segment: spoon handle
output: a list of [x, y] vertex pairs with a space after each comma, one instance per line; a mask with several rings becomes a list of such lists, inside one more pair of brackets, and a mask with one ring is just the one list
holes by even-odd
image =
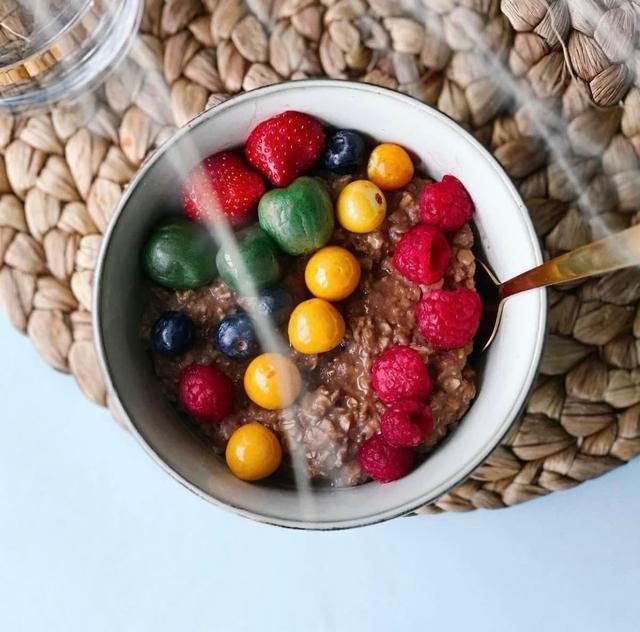
[[640, 264], [640, 224], [632, 227], [554, 258], [501, 284], [499, 288], [501, 299], [526, 290], [559, 284], [579, 279], [611, 272], [622, 268]]

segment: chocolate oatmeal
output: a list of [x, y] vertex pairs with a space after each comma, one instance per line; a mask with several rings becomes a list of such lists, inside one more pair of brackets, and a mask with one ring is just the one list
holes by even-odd
[[[330, 243], [343, 246], [357, 256], [363, 274], [358, 289], [338, 305], [346, 324], [346, 333], [341, 345], [319, 356], [294, 353], [293, 357], [303, 377], [305, 391], [294, 405], [284, 410], [272, 411], [261, 408], [249, 400], [243, 388], [243, 376], [250, 360], [233, 360], [222, 354], [211, 342], [214, 332], [222, 317], [242, 308], [243, 301], [220, 279], [197, 290], [174, 291], [155, 285], [151, 287], [143, 318], [142, 336], [148, 344], [152, 325], [163, 311], [181, 310], [194, 320], [198, 330], [198, 340], [182, 357], [170, 358], [151, 352], [156, 372], [162, 382], [165, 393], [178, 406], [177, 387], [180, 370], [194, 363], [212, 364], [231, 378], [235, 386], [235, 412], [218, 423], [193, 425], [215, 451], [222, 452], [233, 431], [243, 424], [256, 421], [273, 430], [279, 437], [286, 455], [290, 441], [301, 448], [309, 477], [338, 486], [351, 486], [366, 480], [357, 457], [361, 444], [379, 429], [380, 417], [385, 407], [376, 397], [371, 387], [371, 367], [375, 356], [392, 345], [411, 345], [428, 363], [434, 389], [430, 400], [435, 428], [420, 451], [429, 452], [464, 414], [475, 395], [474, 373], [467, 361], [473, 345], [448, 351], [438, 350], [428, 344], [416, 326], [415, 308], [424, 291], [440, 288], [453, 290], [463, 287], [474, 289], [475, 262], [473, 252], [473, 235], [468, 223], [450, 237], [453, 256], [443, 279], [433, 286], [420, 286], [407, 281], [392, 267], [391, 258], [396, 242], [418, 222], [418, 197], [425, 180], [414, 178], [404, 190], [387, 193], [388, 215], [378, 231], [359, 235], [336, 227]], [[290, 288], [296, 303], [309, 297], [304, 281], [305, 256], [287, 260], [284, 283]], [[332, 178], [329, 185], [333, 199], [353, 177]], [[287, 346], [286, 326], [281, 328], [283, 345]]]

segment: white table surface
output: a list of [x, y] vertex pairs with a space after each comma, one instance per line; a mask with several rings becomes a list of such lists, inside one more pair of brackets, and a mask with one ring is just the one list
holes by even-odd
[[186, 630], [309, 632], [425, 630], [470, 630], [474, 632], [562, 630], [635, 632], [640, 624], [640, 494], [639, 490], [640, 460], [581, 487], [507, 510], [403, 519], [364, 529], [331, 533], [306, 533], [261, 526], [218, 510], [193, 496], [163, 473], [104, 411], [83, 399], [71, 378], [54, 372], [39, 358], [27, 339], [16, 334], [0, 315], [0, 381], [3, 401], [0, 416], [0, 629], [4, 632], [102, 632]]

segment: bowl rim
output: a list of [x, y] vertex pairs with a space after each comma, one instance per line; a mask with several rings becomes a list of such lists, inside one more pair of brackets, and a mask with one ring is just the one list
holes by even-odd
[[103, 235], [94, 273], [94, 290], [92, 296], [92, 326], [98, 363], [112, 405], [118, 412], [124, 424], [147, 453], [170, 476], [193, 493], [216, 506], [263, 524], [305, 530], [338, 530], [376, 524], [404, 515], [409, 515], [425, 505], [433, 502], [464, 482], [493, 452], [510, 429], [525, 405], [539, 371], [547, 326], [547, 293], [545, 289], [532, 290], [538, 294], [539, 304], [534, 351], [527, 375], [510, 411], [505, 417], [492, 438], [480, 452], [435, 492], [427, 493], [415, 500], [410, 507], [403, 505], [372, 516], [332, 523], [315, 520], [293, 520], [264, 515], [221, 501], [185, 478], [168, 464], [149, 444], [139, 431], [113, 383], [102, 335], [102, 277], [110, 246], [111, 238], [133, 192], [145, 177], [150, 168], [166, 154], [176, 142], [219, 112], [264, 95], [304, 87], [327, 87], [359, 90], [365, 93], [380, 93], [403, 102], [413, 108], [422, 109], [442, 122], [480, 151], [484, 158], [512, 196], [527, 230], [536, 263], [541, 265], [543, 258], [539, 240], [524, 202], [512, 181], [494, 157], [476, 138], [450, 117], [413, 96], [373, 84], [350, 80], [320, 78], [281, 82], [240, 93], [196, 116], [172, 135], [139, 168], [123, 193]]

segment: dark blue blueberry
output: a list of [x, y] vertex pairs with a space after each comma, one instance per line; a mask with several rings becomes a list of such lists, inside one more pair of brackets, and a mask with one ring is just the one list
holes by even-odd
[[214, 334], [214, 341], [219, 350], [227, 356], [233, 359], [246, 359], [256, 354], [259, 349], [259, 343], [250, 317], [247, 314], [241, 313], [226, 316], [220, 323]]
[[293, 307], [293, 299], [289, 291], [283, 285], [277, 285], [262, 290], [256, 297], [244, 297], [242, 300], [243, 307], [250, 313], [258, 313], [271, 318], [277, 326], [285, 323], [288, 319]]
[[161, 315], [154, 325], [151, 338], [151, 346], [158, 353], [169, 356], [176, 356], [181, 354], [188, 350], [195, 343], [196, 333], [195, 326], [191, 318], [182, 312], [174, 311], [167, 311]]
[[327, 170], [340, 174], [348, 174], [353, 173], [359, 169], [363, 162], [366, 148], [363, 138], [356, 132], [349, 130], [338, 130], [329, 137], [326, 143], [322, 158], [324, 166]]

